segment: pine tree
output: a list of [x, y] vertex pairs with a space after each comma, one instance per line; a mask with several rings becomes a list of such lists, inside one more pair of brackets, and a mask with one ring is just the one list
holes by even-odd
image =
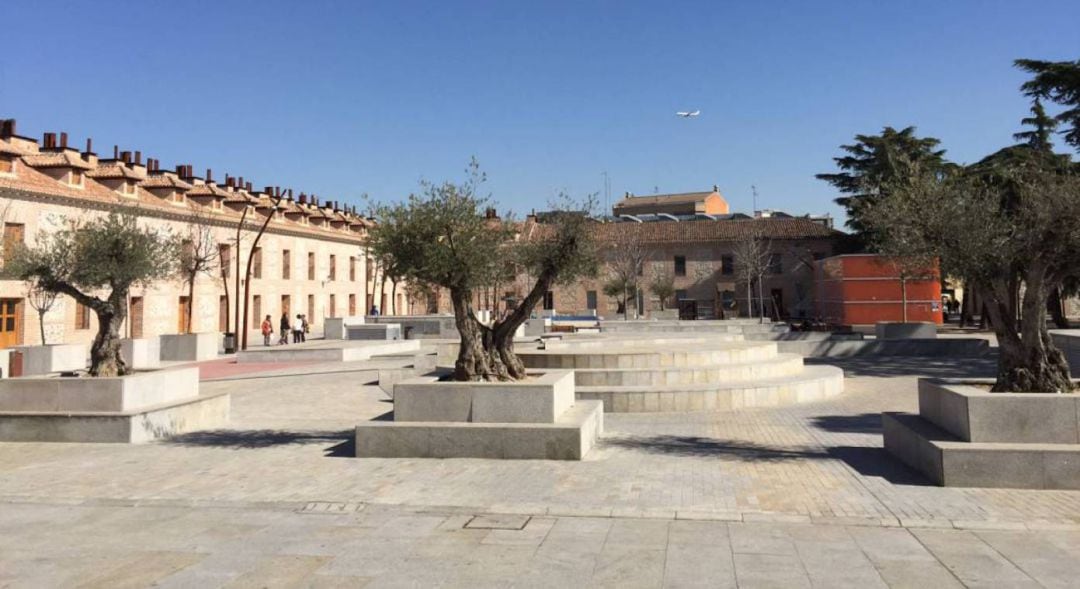
[[1021, 124], [1031, 127], [1031, 129], [1013, 134], [1015, 140], [1023, 142], [1040, 151], [1052, 151], [1051, 136], [1059, 124], [1057, 120], [1047, 115], [1039, 98], [1035, 98], [1031, 110], [1033, 116], [1022, 119]]
[[1021, 90], [1028, 96], [1045, 100], [1051, 100], [1067, 109], [1056, 116], [1057, 121], [1068, 126], [1061, 131], [1066, 143], [1080, 151], [1080, 60], [1055, 62], [1024, 59], [1019, 59], [1014, 62], [1015, 66], [1033, 74], [1033, 78], [1022, 85]]

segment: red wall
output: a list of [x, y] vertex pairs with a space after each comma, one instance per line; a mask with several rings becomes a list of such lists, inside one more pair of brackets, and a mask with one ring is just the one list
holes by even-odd
[[[859, 254], [835, 256], [817, 262], [816, 275], [818, 313], [826, 322], [845, 325], [870, 324], [878, 322], [903, 320], [903, 292], [897, 267], [887, 259], [876, 255]], [[907, 320], [942, 323], [940, 280], [936, 265], [929, 270], [927, 279], [907, 279]]]

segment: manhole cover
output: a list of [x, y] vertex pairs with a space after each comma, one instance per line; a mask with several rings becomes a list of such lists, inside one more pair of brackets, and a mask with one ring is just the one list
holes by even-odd
[[481, 515], [473, 517], [464, 527], [466, 529], [488, 529], [511, 530], [522, 530], [530, 520], [531, 516], [515, 515]]

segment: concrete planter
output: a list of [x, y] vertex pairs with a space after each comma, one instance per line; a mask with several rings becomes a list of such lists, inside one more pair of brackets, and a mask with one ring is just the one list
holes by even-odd
[[73, 371], [86, 370], [89, 356], [87, 347], [82, 344], [60, 344], [58, 345], [34, 346], [23, 346], [14, 348], [23, 353], [23, 376], [42, 375]]
[[123, 377], [99, 378], [21, 378], [0, 381], [0, 441], [97, 442], [140, 443], [184, 432], [222, 426], [229, 420], [229, 395], [199, 396], [199, 368], [187, 367], [134, 373]]
[[905, 339], [932, 339], [937, 337], [936, 325], [928, 322], [880, 322], [875, 325], [875, 332], [876, 338], [880, 340]]
[[215, 359], [218, 353], [221, 336], [216, 331], [190, 334], [169, 334], [160, 336], [160, 361], [199, 361]]
[[10, 378], [10, 358], [12, 350], [10, 349], [0, 349], [0, 379]]
[[883, 415], [884, 442], [886, 450], [939, 485], [948, 486], [1053, 489], [1080, 489], [1080, 394], [993, 393], [972, 384], [992, 385], [992, 379], [965, 380], [921, 379], [919, 383], [919, 415], [888, 413]]
[[364, 316], [351, 316], [345, 317], [324, 318], [323, 322], [324, 338], [328, 340], [340, 340], [347, 339], [347, 327], [355, 325], [364, 325], [366, 322]]
[[398, 340], [403, 339], [402, 329], [400, 324], [394, 323], [384, 323], [382, 324], [347, 324], [344, 329], [346, 334], [345, 339], [350, 340]]
[[151, 369], [160, 367], [160, 339], [121, 339], [121, 354], [130, 369]]
[[603, 407], [600, 401], [574, 401], [573, 371], [552, 370], [543, 372], [526, 381], [505, 383], [471, 382], [439, 382], [435, 376], [418, 377], [394, 384], [394, 421], [370, 421], [355, 428], [357, 457], [415, 457], [446, 458], [455, 457], [580, 460], [591, 449], [603, 428]]
[[1055, 345], [1065, 356], [1073, 376], [1080, 376], [1080, 329], [1071, 329], [1067, 330], [1051, 330], [1050, 334]]

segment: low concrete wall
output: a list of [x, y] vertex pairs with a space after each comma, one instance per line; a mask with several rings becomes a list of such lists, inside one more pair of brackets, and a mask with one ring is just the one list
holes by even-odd
[[346, 340], [403, 340], [401, 326], [395, 323], [386, 323], [384, 324], [362, 325], [345, 325]]
[[183, 367], [136, 373], [120, 377], [94, 378], [90, 377], [72, 378], [55, 377], [35, 378], [31, 377], [11, 379], [0, 381], [0, 412], [121, 412], [135, 410], [144, 407], [196, 397], [199, 393], [199, 370], [195, 367]]
[[436, 376], [419, 377], [397, 383], [394, 387], [394, 420], [400, 422], [463, 422], [486, 423], [554, 423], [561, 414], [574, 404], [574, 377], [572, 371], [550, 370], [524, 381], [512, 382], [439, 382]]
[[989, 342], [980, 338], [951, 338], [947, 339], [866, 340], [787, 341], [781, 340], [777, 342], [779, 352], [797, 354], [807, 357], [846, 357], [870, 355], [877, 356], [922, 356], [958, 358], [983, 356], [989, 352]]
[[880, 322], [875, 325], [875, 334], [877, 339], [881, 340], [904, 339], [934, 339], [937, 335], [936, 325], [929, 322]]
[[394, 315], [390, 316], [367, 317], [367, 322], [379, 324], [394, 323], [401, 325], [403, 335], [410, 339], [426, 339], [455, 338], [459, 337], [453, 315], [418, 315], [410, 316]]
[[343, 342], [333, 347], [276, 346], [264, 347], [257, 347], [237, 353], [237, 363], [324, 362], [347, 362], [369, 360], [371, 356], [420, 351], [420, 341], [397, 340], [395, 341]]
[[992, 393], [985, 389], [977, 388], [968, 383], [993, 384], [993, 379], [977, 379], [957, 380], [924, 378], [919, 380], [919, 413], [922, 418], [966, 442], [1018, 443], [1035, 444], [1080, 444], [1080, 395], [1072, 394], [1023, 393]]
[[59, 345], [35, 346], [21, 346], [13, 348], [23, 353], [23, 376], [42, 375], [63, 372], [86, 370], [88, 361], [88, 348], [82, 344], [57, 344]]
[[217, 358], [219, 346], [222, 342], [222, 336], [215, 332], [204, 332], [191, 334], [168, 334], [160, 336], [160, 360], [165, 361], [201, 361]]
[[150, 339], [121, 339], [121, 354], [130, 369], [152, 369], [160, 366], [160, 338], [154, 338]]
[[1071, 329], [1067, 330], [1050, 330], [1051, 337], [1056, 347], [1064, 354], [1069, 365], [1071, 374], [1075, 377], [1080, 376], [1080, 329]]
[[0, 379], [5, 379], [10, 377], [10, 357], [12, 350], [6, 348], [4, 349], [0, 349]]

